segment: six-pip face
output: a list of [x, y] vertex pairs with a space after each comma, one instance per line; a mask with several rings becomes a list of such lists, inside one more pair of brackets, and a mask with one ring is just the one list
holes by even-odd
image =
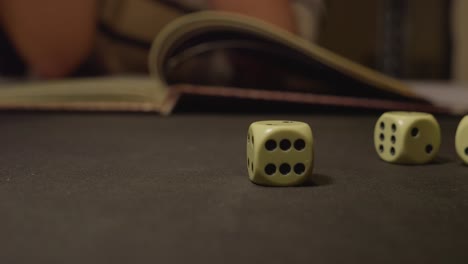
[[423, 164], [432, 161], [436, 156], [439, 150], [441, 138], [440, 128], [435, 118], [430, 114], [415, 112], [387, 112], [380, 117], [377, 122], [374, 129], [374, 138], [375, 148], [379, 156], [387, 162], [405, 164]]
[[247, 163], [250, 180], [258, 184], [274, 186], [288, 186], [301, 184], [309, 178], [313, 170], [313, 137], [311, 127], [305, 123], [292, 121], [260, 121], [252, 124], [249, 128], [247, 136]]

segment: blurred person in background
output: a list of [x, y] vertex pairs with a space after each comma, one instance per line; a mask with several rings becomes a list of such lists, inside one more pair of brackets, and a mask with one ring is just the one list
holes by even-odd
[[[6, 36], [30, 74], [41, 79], [49, 79], [67, 77], [78, 69], [89, 57], [95, 48], [102, 2], [97, 0], [0, 0], [0, 11], [2, 28]], [[322, 0], [198, 0], [164, 0], [169, 4], [174, 4], [191, 7], [195, 10], [200, 9], [210, 9], [228, 11], [251, 16], [261, 19], [309, 39], [314, 39], [313, 21], [313, 12]], [[117, 2], [110, 0], [111, 5]]]

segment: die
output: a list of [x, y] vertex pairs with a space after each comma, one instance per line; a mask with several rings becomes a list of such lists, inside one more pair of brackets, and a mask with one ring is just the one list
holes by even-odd
[[440, 127], [436, 119], [431, 114], [416, 112], [386, 112], [378, 120], [374, 129], [374, 141], [375, 149], [382, 160], [392, 163], [405, 164], [423, 164], [431, 162], [436, 156], [440, 148], [441, 136]]
[[310, 178], [312, 174], [314, 165], [314, 150], [312, 130], [308, 124], [302, 122], [290, 121], [259, 121], [251, 124], [248, 130], [247, 139], [247, 167], [250, 180], [256, 184], [268, 186], [293, 186], [302, 184]]
[[468, 165], [468, 115], [463, 118], [459, 124], [456, 132], [455, 143], [457, 152], [460, 157], [464, 162], [464, 163]]

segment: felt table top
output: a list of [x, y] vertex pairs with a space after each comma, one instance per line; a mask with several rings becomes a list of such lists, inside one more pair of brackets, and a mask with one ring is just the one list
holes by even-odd
[[[388, 164], [378, 159], [373, 146], [373, 128], [378, 116], [373, 114], [345, 115], [270, 116], [181, 114], [166, 118], [152, 115], [13, 113], [0, 113], [0, 262], [8, 263], [271, 263], [466, 263], [468, 256], [468, 167], [461, 164], [455, 153], [454, 138], [458, 117], [439, 117], [443, 138], [440, 156], [435, 163], [423, 166], [405, 166]], [[262, 187], [251, 183], [247, 177], [245, 146], [247, 128], [251, 122], [265, 119], [286, 119], [304, 121], [310, 124], [314, 132], [316, 161], [313, 181], [301, 187], [283, 188]]]

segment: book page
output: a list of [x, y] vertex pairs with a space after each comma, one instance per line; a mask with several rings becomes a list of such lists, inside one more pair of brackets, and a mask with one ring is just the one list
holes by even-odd
[[435, 105], [441, 107], [450, 109], [453, 113], [458, 114], [464, 114], [468, 113], [468, 86], [452, 82], [441, 82], [419, 81], [409, 81], [408, 84], [411, 90], [415, 93], [429, 101]]

